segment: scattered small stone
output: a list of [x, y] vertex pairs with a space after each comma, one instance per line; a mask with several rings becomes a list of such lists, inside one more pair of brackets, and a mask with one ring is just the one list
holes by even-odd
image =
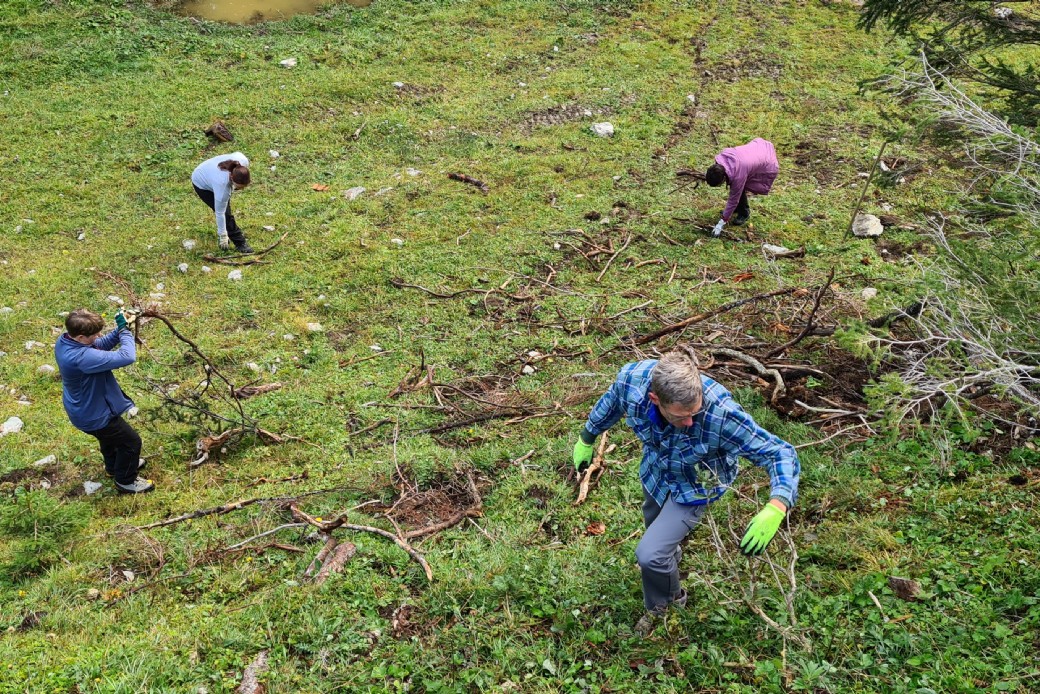
[[855, 236], [860, 237], [875, 237], [879, 236], [883, 233], [884, 228], [880, 220], [876, 215], [861, 213], [856, 215], [852, 231]]
[[211, 268], [207, 266], [203, 265], [200, 269], [202, 273], [209, 273], [211, 272]]
[[190, 266], [186, 263], [180, 263], [177, 267], [178, 270], [182, 273], [187, 273]]
[[25, 423], [17, 416], [12, 416], [5, 421], [0, 427], [0, 436], [2, 436], [13, 433], [17, 433], [21, 431]]
[[183, 248], [190, 251], [196, 246], [196, 241], [191, 239], [185, 239], [182, 243]]
[[51, 488], [51, 486], [52, 486], [50, 481], [44, 478], [40, 480], [39, 484], [41, 488], [46, 490]]
[[561, 244], [558, 242], [554, 242], [553, 246], [554, 250], [560, 250], [561, 248]]
[[868, 301], [875, 298], [878, 294], [878, 290], [872, 287], [862, 289], [861, 295], [862, 299]]
[[255, 373], [260, 373], [262, 370], [258, 364], [254, 362], [250, 362], [245, 366], [249, 369]]
[[355, 200], [359, 197], [365, 192], [366, 192], [366, 188], [361, 186], [357, 186], [349, 189], [343, 192], [344, 197], [349, 201]]
[[149, 294], [150, 298], [157, 301], [165, 298], [166, 294], [161, 292], [153, 292]]
[[85, 596], [86, 600], [96, 600], [100, 599], [101, 595], [101, 591], [95, 588], [90, 588], [92, 589], [87, 590]]
[[612, 137], [615, 131], [613, 125], [607, 121], [602, 123], [595, 123], [590, 128], [593, 133], [599, 137], [606, 138]]
[[399, 238], [393, 238], [389, 241], [401, 248], [404, 244], [404, 240], [403, 240]]
[[280, 65], [287, 68], [291, 68], [296, 67], [298, 63], [297, 59], [293, 57], [280, 61]]
[[56, 368], [49, 364], [44, 364], [39, 366], [36, 370], [38, 374], [46, 376], [53, 376], [56, 372]]
[[697, 101], [696, 96], [693, 94], [687, 94], [686, 99], [691, 105], [695, 105]]
[[13, 313], [14, 309], [10, 307], [6, 306], [2, 306], [4, 307], [0, 307], [0, 315], [9, 315]]
[[1004, 21], [1009, 20], [1013, 16], [1014, 12], [1012, 8], [1006, 7], [997, 7], [993, 9], [993, 13], [996, 18]]
[[242, 278], [242, 270], [232, 270], [227, 275], [228, 279], [232, 281], [240, 281]]
[[322, 324], [316, 322], [307, 323], [307, 328], [309, 332], [323, 332], [324, 328]]
[[371, 350], [375, 352], [379, 352], [383, 351], [383, 348], [378, 344], [372, 344], [374, 345], [370, 345], [370, 350]]
[[535, 373], [536, 369], [531, 365], [528, 364], [523, 366], [521, 370], [523, 374], [528, 375]]
[[56, 455], [52, 454], [33, 462], [33, 466], [41, 467], [49, 465], [55, 463], [57, 460]]
[[124, 305], [124, 301], [119, 297], [115, 295], [110, 295], [106, 298], [109, 302], [114, 303], [121, 306]]
[[402, 82], [398, 81], [394, 81], [393, 83], [392, 81], [392, 86], [397, 89], [403, 89], [406, 85]]
[[128, 582], [132, 582], [136, 578], [136, 574], [131, 570], [122, 570], [121, 572], [126, 580]]
[[85, 494], [88, 495], [92, 495], [102, 488], [102, 484], [92, 481], [84, 481], [83, 485]]
[[421, 175], [422, 171], [414, 168], [408, 167], [410, 168], [406, 168], [405, 172], [408, 176], [415, 177]]
[[25, 348], [28, 352], [36, 348], [40, 348], [45, 347], [44, 343], [33, 340], [25, 342]]
[[393, 186], [385, 187], [377, 191], [374, 195], [377, 196], [381, 196], [393, 190], [393, 189]]
[[274, 150], [269, 150], [269, 154], [270, 158], [275, 159], [276, 159], [280, 157], [280, 153], [278, 151]]
[[537, 358], [541, 356], [540, 352], [536, 350], [531, 350], [526, 354], [531, 358]]
[[284, 340], [288, 341], [292, 341], [296, 339], [296, 336], [292, 334], [285, 334], [282, 336]]
[[81, 233], [77, 236], [77, 240], [82, 241], [83, 241], [86, 239], [86, 235], [85, 233]]
[[275, 165], [271, 165], [270, 168], [271, 171], [276, 171], [277, 167]]
[[804, 256], [804, 248], [792, 250], [785, 247], [771, 244], [762, 244], [763, 253], [770, 259], [775, 259], [789, 257], [800, 257]]

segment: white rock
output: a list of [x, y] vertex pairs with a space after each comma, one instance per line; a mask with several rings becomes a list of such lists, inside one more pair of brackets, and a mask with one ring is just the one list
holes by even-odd
[[349, 201], [355, 200], [359, 197], [365, 192], [366, 192], [366, 188], [361, 186], [357, 186], [349, 189], [343, 192], [344, 197]]
[[686, 99], [691, 105], [695, 105], [696, 103], [696, 96], [693, 94], [687, 94]]
[[86, 239], [86, 235], [85, 233], [81, 233], [77, 236], [77, 240], [82, 241]]
[[6, 355], [8, 354], [4, 351], [0, 351], [0, 358], [8, 356]]
[[262, 370], [258, 364], [254, 362], [250, 362], [245, 366], [249, 369], [255, 373], [260, 373]]
[[33, 462], [33, 466], [41, 467], [44, 466], [49, 465], [57, 461], [56, 455], [52, 454]]
[[19, 233], [22, 232], [23, 228], [23, 226], [22, 225], [18, 225], [14, 227], [14, 231], [15, 233]]
[[282, 336], [284, 340], [288, 341], [292, 341], [296, 339], [296, 336], [292, 334], [285, 334]]
[[119, 297], [115, 295], [110, 295], [106, 298], [109, 302], [114, 303], [121, 306], [124, 305], [124, 301]]
[[1008, 20], [1013, 16], [1014, 12], [1012, 8], [1006, 7], [997, 7], [993, 9], [993, 13], [995, 17], [1001, 20]]
[[521, 370], [523, 374], [528, 375], [535, 373], [536, 369], [532, 366], [528, 364], [523, 366]]
[[599, 137], [608, 138], [613, 136], [615, 131], [613, 125], [607, 121], [602, 123], [595, 123], [590, 128], [593, 133]]
[[276, 159], [280, 157], [280, 153], [278, 151], [274, 150], [269, 150], [269, 155], [272, 159]]
[[275, 165], [271, 165], [270, 168], [271, 171], [276, 171], [277, 167]]
[[856, 237], [876, 237], [882, 234], [884, 229], [879, 218], [871, 214], [859, 213], [854, 220], [852, 232]]
[[46, 479], [41, 479], [39, 484], [42, 489], [50, 489], [52, 485], [50, 481]]
[[156, 284], [155, 289], [155, 290], [159, 291], [163, 291], [165, 288], [165, 284], [160, 282]]
[[232, 270], [227, 275], [228, 279], [232, 281], [240, 281], [242, 278], [242, 270]]
[[399, 247], [401, 247], [404, 245], [404, 241], [402, 239], [398, 238], [393, 238], [389, 241]]
[[90, 481], [85, 481], [83, 484], [85, 494], [89, 496], [95, 493], [102, 488], [102, 484], [96, 482]]
[[42, 343], [34, 340], [25, 342], [25, 348], [28, 352], [36, 348], [44, 347], [46, 346]]
[[874, 298], [878, 295], [878, 290], [872, 287], [868, 287], [863, 289], [861, 293], [862, 299], [868, 301]]
[[182, 273], [187, 273], [190, 266], [186, 263], [180, 263], [177, 267], [178, 270]]
[[44, 364], [39, 366], [36, 370], [38, 374], [46, 376], [53, 376], [56, 372], [56, 368], [49, 364]]
[[323, 301], [327, 299], [326, 295], [322, 294], [321, 294], [317, 296], [317, 300], [319, 301]]
[[149, 294], [150, 298], [154, 300], [160, 300], [164, 298], [165, 298], [166, 294], [161, 292], [153, 292]]
[[393, 190], [392, 186], [388, 187], [386, 187], [382, 188], [373, 195], [377, 196], [381, 196]]
[[0, 307], [0, 315], [5, 315], [5, 316], [13, 313], [14, 309], [10, 307], [6, 306], [2, 306], [4, 307]]
[[769, 244], [763, 244], [762, 248], [764, 253], [769, 257], [773, 258], [777, 257], [781, 257], [792, 252], [788, 249], [786, 247]]
[[190, 251], [196, 246], [196, 241], [191, 239], [187, 239], [182, 241], [183, 248]]
[[517, 83], [520, 88], [524, 88], [528, 85], [524, 82], [521, 81]]
[[92, 588], [86, 591], [85, 598], [89, 600], [96, 600], [100, 599], [101, 595], [100, 589]]
[[135, 573], [131, 570], [124, 570], [121, 572], [125, 578], [127, 582], [132, 582], [136, 577]]
[[280, 61], [280, 65], [287, 68], [292, 68], [297, 66], [298, 62], [296, 58], [290, 58]]
[[262, 227], [265, 231], [273, 231], [275, 230], [275, 226], [270, 225], [266, 225]]
[[530, 350], [527, 354], [529, 357], [534, 358], [541, 356], [540, 352], [536, 350]]
[[559, 250], [561, 249], [561, 245], [559, 242], [555, 242], [553, 245], [554, 250]]
[[312, 323], [307, 323], [307, 328], [309, 332], [324, 332], [324, 327], [319, 323], [314, 322]]
[[376, 344], [372, 344], [374, 345], [370, 345], [370, 350], [374, 351], [375, 352], [379, 352], [383, 351], [383, 349], [380, 345]]
[[392, 86], [397, 89], [401, 89], [405, 86], [403, 82], [398, 81], [394, 81], [393, 83], [392, 81]]
[[211, 272], [211, 268], [203, 265], [200, 269], [202, 273], [209, 273]]
[[415, 177], [421, 175], [422, 171], [414, 168], [408, 167], [410, 168], [406, 168], [405, 173], [411, 177]]
[[12, 416], [5, 421], [0, 427], [0, 436], [2, 436], [13, 433], [17, 433], [21, 431], [25, 423], [17, 416]]

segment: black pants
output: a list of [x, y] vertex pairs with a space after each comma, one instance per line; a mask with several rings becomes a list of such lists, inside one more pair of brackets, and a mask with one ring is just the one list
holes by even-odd
[[733, 219], [739, 223], [748, 219], [750, 215], [750, 208], [747, 193], [743, 192], [736, 208], [734, 212]]
[[[225, 224], [229, 239], [234, 243], [236, 247], [240, 246], [246, 242], [245, 235], [238, 226], [233, 214], [229, 202], [225, 212]], [[213, 192], [209, 190], [201, 189], [193, 184], [194, 190], [199, 198], [208, 205], [210, 209], [215, 211], [215, 197]]]
[[106, 472], [114, 478], [119, 484], [131, 484], [137, 477], [142, 441], [137, 432], [120, 416], [112, 418], [104, 428], [92, 431], [85, 432], [98, 439], [105, 464]]

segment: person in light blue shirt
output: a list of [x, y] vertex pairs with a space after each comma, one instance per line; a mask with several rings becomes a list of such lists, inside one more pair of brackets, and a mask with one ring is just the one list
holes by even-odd
[[640, 474], [644, 494], [643, 513], [646, 530], [635, 552], [641, 571], [646, 614], [636, 625], [638, 633], [648, 633], [653, 623], [672, 603], [684, 607], [687, 593], [681, 588], [679, 575], [680, 543], [701, 519], [709, 504], [721, 498], [736, 479], [740, 456], [767, 470], [771, 484], [771, 499], [751, 522], [739, 547], [747, 556], [761, 553], [775, 535], [786, 514], [796, 501], [800, 464], [794, 447], [758, 426], [722, 385], [700, 373], [695, 352], [689, 347], [679, 347], [657, 360], [647, 360], [624, 365], [614, 383], [594, 406], [574, 448], [573, 461], [579, 473], [591, 462], [596, 437], [624, 418], [644, 446]]
[[215, 217], [219, 247], [225, 250], [229, 248], [229, 238], [239, 253], [254, 253], [246, 239], [244, 233], [239, 227], [231, 210], [230, 201], [233, 191], [242, 190], [250, 184], [251, 178], [248, 159], [240, 151], [226, 155], [219, 155], [206, 160], [197, 166], [192, 173], [191, 180], [195, 193], [214, 213]]
[[63, 404], [71, 423], [77, 428], [98, 439], [107, 472], [114, 480], [118, 491], [122, 493], [141, 493], [155, 488], [151, 481], [137, 476], [144, 462], [141, 458], [142, 440], [136, 431], [121, 416], [136, 411], [133, 401], [123, 392], [115, 378], [113, 371], [136, 362], [135, 339], [122, 312], [116, 314], [116, 330], [102, 336], [104, 318], [86, 309], [78, 309], [69, 314], [65, 322], [66, 331], [55, 344], [55, 354], [63, 384]]

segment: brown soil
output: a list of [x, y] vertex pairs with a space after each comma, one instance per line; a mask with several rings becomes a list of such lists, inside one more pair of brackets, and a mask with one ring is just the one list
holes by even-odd
[[609, 107], [590, 107], [577, 104], [565, 104], [538, 111], [530, 112], [524, 117], [523, 130], [529, 131], [536, 127], [551, 127], [594, 117], [611, 115], [612, 111]]
[[783, 68], [782, 64], [777, 57], [764, 55], [749, 51], [741, 51], [728, 60], [713, 65], [702, 73], [703, 77], [711, 79], [735, 83], [745, 79], [757, 79], [762, 78], [776, 80], [780, 78]]
[[389, 513], [392, 518], [406, 530], [417, 529], [450, 519], [458, 513], [472, 506], [474, 502], [465, 479], [461, 476], [450, 478], [439, 476], [428, 488], [411, 494], [406, 492], [406, 498], [394, 507], [393, 504], [373, 507], [379, 511]]
[[877, 243], [877, 247], [878, 253], [882, 259], [888, 262], [900, 262], [906, 257], [912, 255], [919, 255], [928, 253], [931, 250], [929, 244], [923, 240], [919, 240], [908, 244], [889, 238], [880, 238]]

